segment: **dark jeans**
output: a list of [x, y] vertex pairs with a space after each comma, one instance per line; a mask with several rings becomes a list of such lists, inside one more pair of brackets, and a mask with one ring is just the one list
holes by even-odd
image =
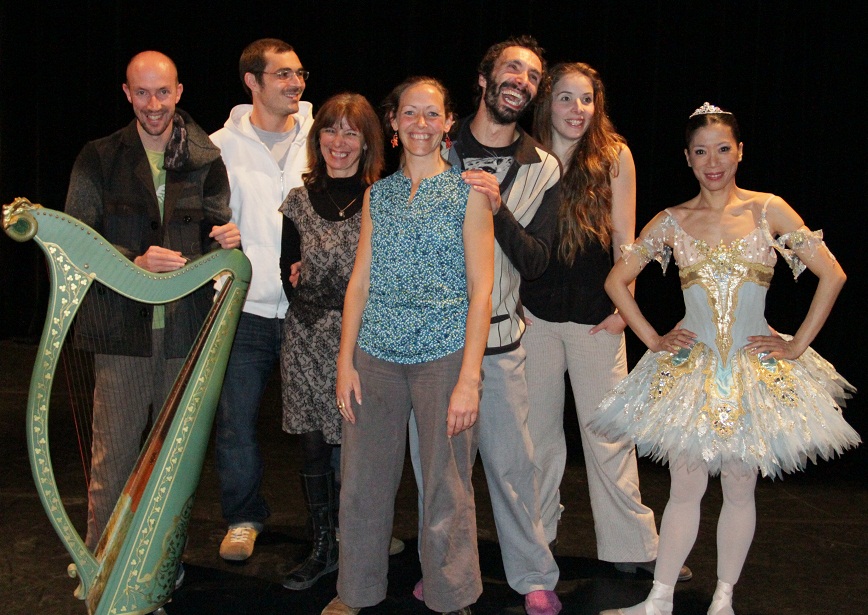
[[216, 419], [216, 460], [220, 484], [222, 513], [229, 525], [245, 522], [260, 524], [271, 514], [260, 492], [263, 467], [256, 431], [260, 402], [267, 383], [279, 362], [282, 337], [282, 319], [262, 317], [242, 312], [237, 329], [225, 377]]

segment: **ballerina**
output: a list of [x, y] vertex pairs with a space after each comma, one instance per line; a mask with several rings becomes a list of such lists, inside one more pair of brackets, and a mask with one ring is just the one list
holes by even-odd
[[[847, 277], [822, 240], [822, 231], [810, 232], [798, 214], [779, 196], [738, 188], [735, 173], [744, 152], [734, 114], [706, 103], [688, 118], [685, 156], [701, 187], [697, 197], [659, 213], [645, 228], [611, 270], [604, 287], [627, 323], [649, 349], [632, 372], [603, 399], [591, 428], [611, 438], [630, 436], [640, 453], [668, 463], [672, 481], [669, 501], [663, 514], [653, 589], [645, 601], [630, 608], [603, 611], [603, 615], [669, 615], [673, 607], [673, 585], [697, 537], [701, 501], [710, 475], [721, 475], [724, 500], [718, 523], [718, 581], [708, 615], [733, 615], [732, 594], [753, 538], [756, 516], [754, 496], [757, 475], [774, 476], [798, 470], [818, 456], [828, 459], [861, 442], [859, 436], [844, 420], [838, 404], [855, 389], [809, 346], [822, 327]], [[665, 267], [673, 253], [678, 266], [686, 310], [684, 319], [671, 331], [660, 336], [642, 314], [628, 287], [652, 258]], [[820, 279], [808, 312], [794, 336], [783, 336], [771, 330], [764, 318], [765, 298], [778, 252], [797, 276], [807, 267]]]

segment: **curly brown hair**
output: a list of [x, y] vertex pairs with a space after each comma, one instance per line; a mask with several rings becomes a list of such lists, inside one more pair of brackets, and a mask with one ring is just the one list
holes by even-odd
[[593, 88], [594, 113], [587, 131], [571, 150], [567, 160], [561, 161], [565, 169], [560, 181], [561, 201], [558, 216], [558, 230], [560, 237], [558, 256], [562, 262], [572, 265], [578, 252], [582, 251], [593, 241], [597, 241], [609, 250], [612, 242], [612, 201], [611, 176], [619, 173], [619, 154], [626, 141], [616, 131], [606, 111], [604, 86], [597, 71], [585, 63], [560, 63], [551, 68], [539, 95], [533, 122], [535, 136], [545, 147], [552, 147], [552, 119], [551, 108], [554, 87], [560, 79], [569, 74], [579, 74], [588, 78]]

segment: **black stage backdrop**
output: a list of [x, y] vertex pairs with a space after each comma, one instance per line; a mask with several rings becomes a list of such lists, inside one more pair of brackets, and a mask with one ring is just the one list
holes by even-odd
[[[864, 3], [751, 1], [521, 2], [479, 0], [464, 2], [245, 2], [226, 10], [224, 3], [55, 2], [0, 2], [0, 203], [23, 195], [50, 208], [62, 208], [73, 159], [86, 141], [107, 135], [130, 121], [133, 115], [120, 87], [129, 57], [145, 49], [161, 50], [175, 59], [185, 88], [181, 104], [209, 133], [221, 127], [233, 105], [247, 101], [236, 71], [242, 47], [260, 37], [279, 37], [293, 44], [311, 75], [304, 96], [316, 107], [330, 95], [347, 90], [361, 92], [376, 105], [395, 84], [411, 74], [428, 74], [444, 80], [463, 115], [471, 112], [475, 66], [488, 46], [511, 35], [530, 33], [545, 47], [548, 62], [585, 61], [599, 70], [606, 84], [611, 118], [632, 147], [638, 172], [638, 223], [640, 228], [659, 210], [694, 196], [698, 187], [683, 158], [683, 127], [690, 112], [706, 100], [736, 112], [746, 147], [738, 178], [742, 187], [778, 193], [800, 212], [810, 228], [820, 228], [850, 278], [825, 329], [813, 345], [863, 392], [850, 404], [846, 414], [863, 435], [866, 431], [865, 311], [864, 216], [868, 168], [865, 99], [866, 48]], [[46, 287], [44, 268], [34, 245], [18, 245], [0, 236], [0, 338], [37, 339], [42, 325]], [[808, 272], [796, 284], [781, 262], [769, 296], [768, 320], [780, 331], [794, 332], [807, 310], [816, 282]], [[683, 313], [676, 272], [662, 278], [658, 267], [649, 267], [639, 280], [637, 294], [651, 321], [663, 331]], [[631, 362], [642, 352], [634, 337], [630, 340]]]

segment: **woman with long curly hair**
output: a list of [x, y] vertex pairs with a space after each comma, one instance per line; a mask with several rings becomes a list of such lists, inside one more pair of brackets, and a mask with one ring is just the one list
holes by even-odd
[[[653, 571], [658, 541], [653, 511], [641, 503], [635, 449], [629, 440], [611, 442], [589, 431], [586, 427], [603, 396], [628, 373], [623, 321], [602, 287], [622, 244], [631, 244], [634, 238], [636, 189], [634, 159], [624, 139], [617, 133], [606, 111], [604, 86], [596, 70], [584, 63], [565, 63], [554, 66], [536, 108], [534, 119], [535, 136], [557, 155], [563, 166], [557, 239], [547, 271], [538, 279], [522, 283], [521, 297], [529, 323], [523, 342], [527, 352], [527, 374], [530, 402], [529, 429], [534, 446], [535, 463], [541, 472], [540, 489], [542, 519], [548, 541], [555, 542], [561, 510], [559, 490], [567, 456], [563, 425], [564, 373], [569, 372], [578, 417], [596, 532], [598, 559], [613, 562], [623, 572]], [[685, 568], [679, 577], [686, 580], [691, 573]]]

